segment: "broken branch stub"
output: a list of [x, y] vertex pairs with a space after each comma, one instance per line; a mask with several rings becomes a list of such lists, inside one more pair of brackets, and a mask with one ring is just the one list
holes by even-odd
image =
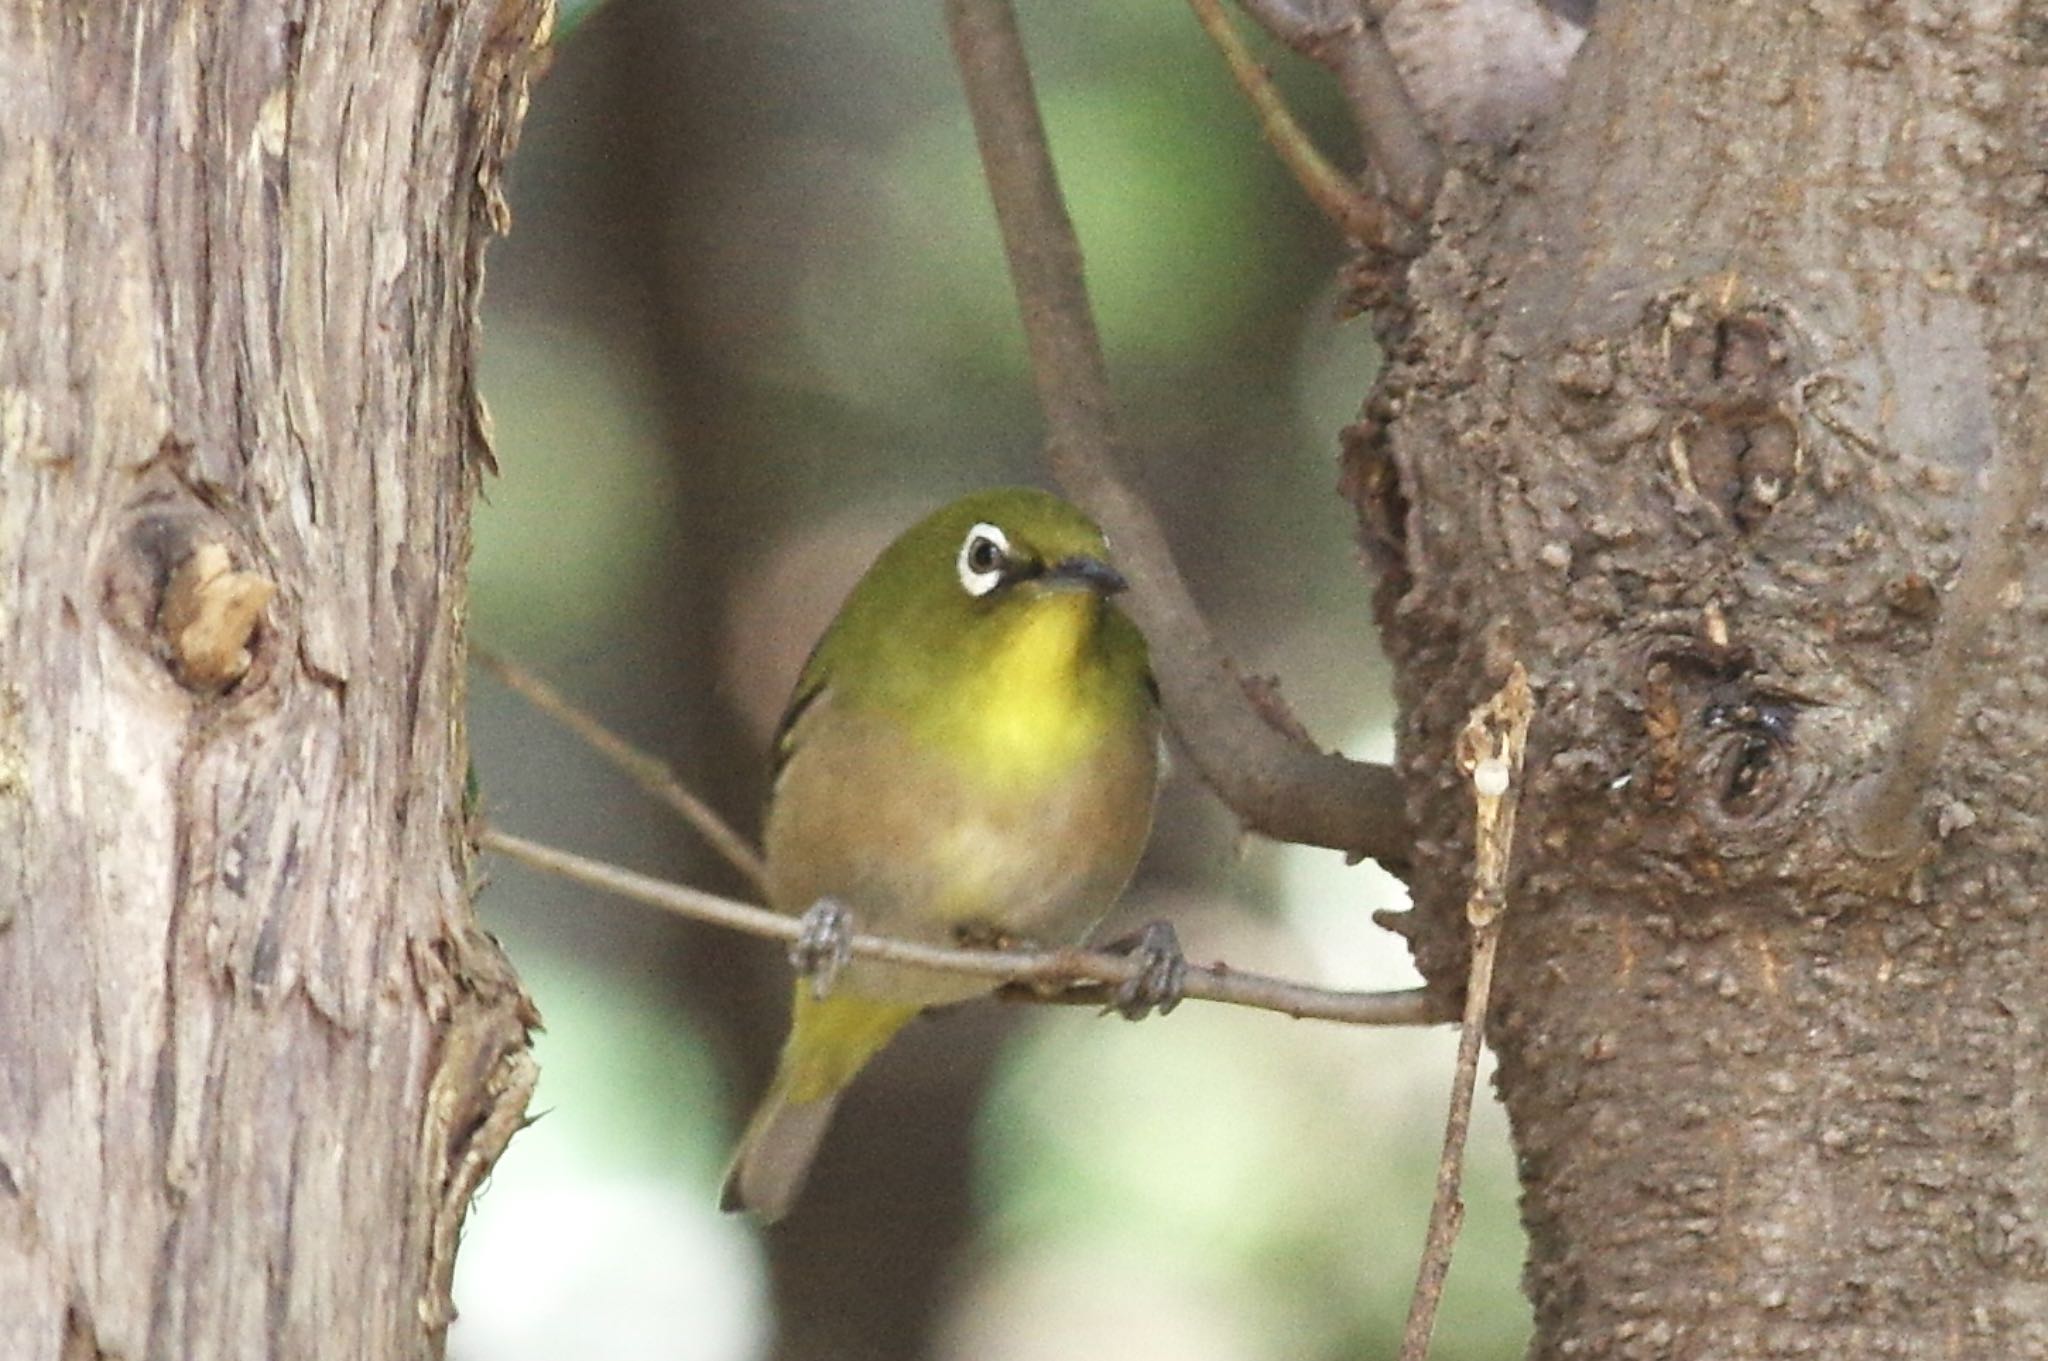
[[259, 573], [236, 570], [227, 548], [217, 542], [209, 541], [198, 544], [172, 571], [166, 583], [157, 616], [157, 629], [174, 674], [187, 688], [208, 693], [222, 692], [240, 680], [251, 666], [251, 645], [265, 608], [277, 590], [274, 583]]

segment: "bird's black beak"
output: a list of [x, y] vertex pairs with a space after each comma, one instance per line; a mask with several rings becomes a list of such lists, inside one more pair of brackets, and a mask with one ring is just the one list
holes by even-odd
[[1057, 561], [1045, 569], [1042, 578], [1050, 586], [1089, 590], [1103, 597], [1108, 597], [1128, 589], [1128, 582], [1116, 569], [1100, 559], [1077, 555]]

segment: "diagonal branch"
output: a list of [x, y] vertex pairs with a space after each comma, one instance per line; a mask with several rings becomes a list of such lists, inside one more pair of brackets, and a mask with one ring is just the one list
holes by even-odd
[[[1412, 221], [1422, 219], [1432, 206], [1444, 172], [1442, 155], [1409, 93], [1377, 21], [1358, 0], [1307, 0], [1239, 0], [1241, 5], [1271, 36], [1296, 52], [1326, 67], [1336, 76], [1356, 122], [1369, 164], [1379, 175], [1393, 204]], [[1334, 19], [1322, 11], [1334, 8], [1341, 11]]]
[[1517, 661], [1501, 690], [1471, 713], [1457, 743], [1458, 766], [1472, 783], [1475, 801], [1475, 865], [1465, 916], [1471, 935], [1471, 953], [1458, 1052], [1430, 1220], [1398, 1361], [1426, 1361], [1438, 1308], [1464, 1214], [1461, 1186], [1480, 1050], [1483, 1043], [1494, 965], [1504, 915], [1525, 749], [1533, 702], [1525, 669]]
[[620, 738], [537, 676], [518, 665], [482, 647], [471, 646], [471, 658], [532, 705], [561, 724], [638, 785], [677, 813], [758, 891], [766, 891], [767, 873], [763, 860], [752, 844], [684, 784], [672, 767]]
[[[855, 935], [850, 942], [851, 954], [865, 958], [980, 977], [1012, 986], [1005, 996], [1053, 1002], [1102, 1001], [1096, 986], [1113, 989], [1136, 979], [1149, 965], [1137, 956], [1076, 948], [1041, 951], [993, 951], [947, 948], [883, 936]], [[1373, 1026], [1432, 1025], [1447, 1019], [1426, 989], [1360, 993], [1328, 990], [1219, 965], [1190, 965], [1179, 993], [1184, 997], [1277, 1012], [1294, 1017]], [[802, 928], [799, 919], [757, 906], [646, 876], [487, 828], [479, 836], [479, 844], [533, 868], [693, 919], [768, 938], [794, 941]]]
[[1116, 472], [1121, 447], [1103, 353], [1086, 293], [1080, 250], [1058, 185], [1015, 19], [1008, 0], [945, 0], [945, 11], [1026, 332], [1038, 395], [1049, 427], [1048, 456], [1058, 482], [1100, 522], [1114, 545], [1118, 565], [1132, 583], [1129, 610], [1147, 637], [1169, 722], [1205, 781], [1250, 828], [1277, 839], [1328, 847], [1393, 864], [1403, 859], [1407, 840], [1403, 796], [1393, 770], [1313, 749], [1268, 725], [1251, 706], [1235, 666], [1221, 654], [1182, 577], [1156, 517]]
[[1859, 784], [1850, 809], [1849, 845], [1872, 860], [1910, 861], [1924, 844], [1924, 829], [1915, 822], [1972, 680], [1978, 676], [1977, 652], [2004, 592], [2021, 562], [2022, 533], [2048, 475], [2048, 373], [2031, 376], [2022, 410], [1996, 448], [1980, 497], [1964, 563], [1944, 606], [1922, 682], [1897, 730], [1889, 763]]
[[1188, 0], [1196, 18], [1224, 58], [1235, 82], [1252, 107], [1263, 135], [1312, 202], [1355, 242], [1381, 249], [1394, 250], [1408, 232], [1406, 223], [1393, 220], [1384, 201], [1363, 191], [1323, 157], [1282, 100], [1267, 71], [1249, 49], [1225, 11], [1223, 0]]

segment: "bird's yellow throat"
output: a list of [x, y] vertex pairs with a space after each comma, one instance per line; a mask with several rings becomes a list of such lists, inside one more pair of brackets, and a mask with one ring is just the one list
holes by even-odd
[[961, 715], [977, 767], [992, 784], [1035, 786], [1072, 769], [1074, 761], [1103, 737], [1113, 717], [1112, 702], [1095, 672], [1098, 661], [1093, 648], [1103, 606], [1089, 591], [1059, 591], [1032, 602], [1027, 613], [991, 655], [983, 681], [965, 701], [971, 712]]

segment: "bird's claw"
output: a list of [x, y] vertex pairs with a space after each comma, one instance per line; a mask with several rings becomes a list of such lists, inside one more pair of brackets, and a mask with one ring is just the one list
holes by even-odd
[[834, 898], [820, 898], [799, 919], [799, 934], [791, 942], [788, 958], [800, 977], [808, 982], [813, 998], [822, 1000], [831, 990], [839, 974], [851, 959], [853, 931], [852, 913], [844, 904]]
[[1161, 1016], [1171, 1012], [1181, 1001], [1188, 965], [1172, 925], [1162, 919], [1146, 923], [1137, 933], [1110, 944], [1107, 949], [1139, 959], [1143, 965], [1136, 974], [1116, 988], [1108, 1009], [1130, 1020], [1141, 1020], [1156, 1010]]

